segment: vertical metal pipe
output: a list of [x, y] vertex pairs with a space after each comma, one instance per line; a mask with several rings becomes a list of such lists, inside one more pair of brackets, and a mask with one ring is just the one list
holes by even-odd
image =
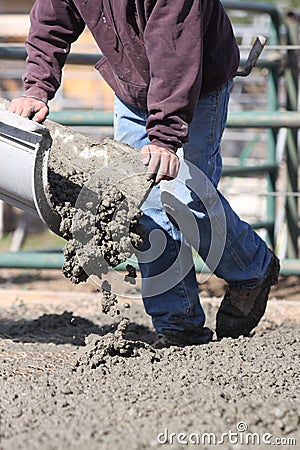
[[[287, 110], [294, 111], [298, 111], [299, 89], [299, 52], [289, 50], [287, 54], [286, 85], [286, 94]], [[287, 232], [287, 258], [297, 258], [299, 255], [299, 248], [298, 244], [299, 230], [298, 224], [299, 216], [298, 197], [287, 197], [286, 202]], [[293, 128], [288, 130], [286, 148], [287, 183], [287, 191], [298, 192], [298, 176], [299, 156], [297, 147], [298, 129]], [[287, 44], [297, 45], [299, 41], [299, 25], [298, 21], [291, 18], [286, 19], [287, 39]]]
[[[269, 69], [268, 74], [268, 79], [267, 84], [268, 88], [267, 93], [267, 105], [268, 111], [278, 111], [278, 88], [279, 82], [278, 71], [278, 67], [274, 66]], [[275, 238], [274, 233], [275, 225], [276, 201], [274, 196], [268, 196], [266, 200], [266, 211], [267, 221], [274, 223], [272, 227], [269, 231], [267, 239], [273, 248], [275, 245]], [[267, 160], [269, 164], [276, 165], [276, 145], [278, 130], [277, 128], [271, 128], [267, 130]], [[270, 45], [275, 45], [279, 43], [279, 24], [271, 18], [271, 32], [269, 41]], [[267, 174], [267, 178], [268, 192], [276, 192], [276, 186], [277, 172], [272, 171]]]

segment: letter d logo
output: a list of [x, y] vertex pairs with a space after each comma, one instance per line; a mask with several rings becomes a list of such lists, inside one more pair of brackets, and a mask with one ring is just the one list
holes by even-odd
[[169, 443], [168, 442], [168, 430], [167, 427], [164, 431], [164, 432], [158, 434], [157, 438], [158, 442], [158, 443], [163, 444]]

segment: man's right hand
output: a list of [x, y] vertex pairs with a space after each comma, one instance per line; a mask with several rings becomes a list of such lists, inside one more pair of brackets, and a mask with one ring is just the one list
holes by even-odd
[[13, 99], [8, 109], [9, 111], [21, 116], [28, 118], [40, 123], [44, 121], [47, 116], [49, 112], [49, 108], [44, 102], [34, 98], [30, 97], [22, 97]]

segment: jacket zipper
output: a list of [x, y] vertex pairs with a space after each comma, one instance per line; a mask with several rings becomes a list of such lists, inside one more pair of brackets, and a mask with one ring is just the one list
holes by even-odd
[[106, 19], [105, 15], [104, 10], [103, 0], [100, 0], [100, 15], [102, 16], [104, 24], [105, 22], [106, 24]]

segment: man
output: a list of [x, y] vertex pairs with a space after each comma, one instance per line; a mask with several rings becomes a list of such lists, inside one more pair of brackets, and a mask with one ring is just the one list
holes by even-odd
[[[115, 110], [115, 137], [141, 150], [142, 159], [147, 168], [147, 177], [155, 184], [142, 209], [144, 213], [141, 219], [148, 236], [138, 257], [143, 281], [142, 291], [145, 308], [152, 318], [161, 346], [208, 343], [212, 337], [212, 332], [204, 326], [205, 316], [199, 301], [197, 283], [191, 256], [191, 243], [217, 276], [227, 280], [228, 288], [217, 315], [217, 337], [236, 337], [249, 334], [263, 316], [271, 285], [278, 281], [279, 261], [247, 223], [242, 222], [216, 188], [221, 175], [220, 143], [226, 120], [230, 88], [239, 63], [239, 53], [230, 22], [219, 0], [36, 0], [31, 13], [31, 26], [26, 45], [28, 54], [27, 71], [24, 77], [25, 96], [12, 102], [9, 110], [42, 123], [48, 113], [47, 102], [52, 99], [60, 84], [62, 68], [72, 45], [87, 24], [104, 56], [95, 66], [116, 93]], [[182, 155], [181, 164], [176, 153], [179, 148]], [[163, 195], [163, 183], [168, 193]], [[210, 254], [218, 255], [210, 261]]]

